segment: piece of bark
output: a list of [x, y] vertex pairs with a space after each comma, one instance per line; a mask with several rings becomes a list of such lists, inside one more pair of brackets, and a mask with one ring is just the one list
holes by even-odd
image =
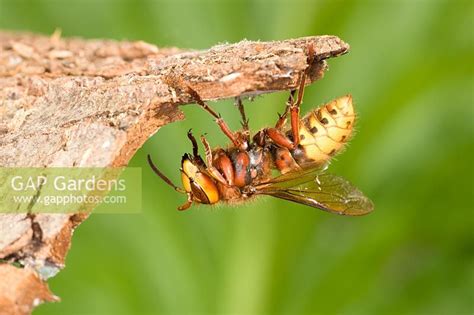
[[46, 283], [38, 277], [35, 271], [29, 268], [20, 268], [7, 264], [0, 264], [0, 315], [9, 315], [13, 314], [18, 315], [23, 315], [30, 314], [34, 308], [43, 302], [47, 302], [56, 301], [58, 298], [51, 293]]
[[[301, 75], [308, 66], [308, 52], [310, 44], [316, 53], [308, 72], [307, 83], [320, 79], [327, 67], [325, 59], [346, 53], [350, 47], [336, 36], [320, 36], [272, 42], [260, 42], [244, 41], [234, 44], [219, 45], [205, 51], [188, 51], [175, 48], [160, 48], [144, 42], [120, 42], [105, 40], [62, 39], [56, 34], [50, 37], [26, 33], [0, 32], [0, 167], [101, 167], [126, 165], [138, 148], [162, 126], [185, 117], [177, 106], [193, 102], [187, 91], [187, 86], [193, 87], [206, 101], [296, 88]], [[47, 279], [62, 268], [74, 228], [86, 218], [86, 214], [25, 214], [0, 214], [0, 257], [10, 262], [18, 262], [28, 267], [15, 272], [36, 270], [42, 278]], [[0, 300], [5, 293], [0, 290]]]

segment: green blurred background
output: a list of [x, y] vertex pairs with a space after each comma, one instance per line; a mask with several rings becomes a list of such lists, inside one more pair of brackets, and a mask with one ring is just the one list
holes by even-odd
[[[342, 217], [284, 201], [268, 198], [237, 207], [195, 207], [186, 213], [175, 210], [184, 200], [150, 172], [145, 163], [146, 153], [153, 153], [156, 163], [174, 180], [179, 182], [179, 164], [182, 153], [190, 150], [185, 131], [192, 127], [196, 134], [207, 133], [212, 145], [224, 145], [226, 141], [208, 115], [196, 106], [183, 106], [187, 119], [164, 127], [139, 150], [129, 165], [143, 167], [143, 213], [127, 215], [94, 215], [77, 229], [67, 261], [67, 268], [49, 282], [52, 289], [63, 302], [41, 306], [35, 314], [394, 314], [473, 314], [474, 285], [473, 192], [473, 28], [474, 8], [473, 1], [200, 1], [51, 1], [3, 1], [0, 8], [0, 28], [50, 33], [59, 26], [65, 36], [143, 40], [162, 46], [204, 49], [218, 43], [244, 40], [273, 40], [321, 34], [336, 34], [352, 45], [350, 54], [329, 61], [330, 69], [323, 80], [309, 87], [303, 106], [303, 113], [321, 103], [350, 92], [354, 98], [359, 117], [356, 134], [347, 150], [335, 159], [330, 170], [349, 179], [374, 200], [377, 211], [363, 218]], [[287, 93], [277, 93], [258, 98], [247, 107], [253, 131], [275, 122], [276, 112], [282, 110]], [[227, 101], [212, 104], [235, 129], [239, 125], [236, 109]]]

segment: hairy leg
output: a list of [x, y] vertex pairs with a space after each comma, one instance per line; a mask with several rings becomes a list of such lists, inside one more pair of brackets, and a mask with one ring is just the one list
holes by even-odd
[[214, 117], [216, 122], [222, 131], [232, 142], [235, 146], [240, 146], [240, 144], [237, 138], [233, 132], [230, 129], [227, 124], [218, 113], [215, 112], [208, 104], [203, 101], [197, 92], [190, 87], [188, 86], [189, 93], [190, 93], [193, 98], [200, 106]]
[[247, 142], [248, 144], [250, 142], [250, 138], [249, 121], [246, 116], [245, 111], [245, 109], [242, 101], [240, 97], [237, 97], [235, 103], [239, 110], [242, 120], [241, 124], [242, 124], [243, 131], [246, 143]]
[[[300, 106], [302, 102], [304, 93], [306, 76], [310, 67], [313, 62], [315, 53], [312, 44], [308, 48], [308, 62], [307, 67], [301, 75], [299, 84], [297, 101], [294, 103], [294, 97], [295, 91], [291, 91], [284, 114], [280, 116], [275, 127], [266, 129], [266, 133], [276, 144], [289, 149], [294, 149], [298, 147], [300, 139], [299, 135], [300, 125]], [[285, 123], [288, 114], [290, 114], [291, 128], [292, 139], [288, 139], [282, 132], [281, 130]]]
[[201, 136], [201, 142], [202, 142], [205, 149], [206, 163], [207, 163], [206, 170], [209, 174], [212, 177], [219, 182], [225, 185], [229, 184], [223, 176], [213, 165], [213, 160], [212, 151], [210, 146], [208, 142], [204, 136]]
[[289, 97], [286, 103], [285, 111], [284, 112], [282, 115], [279, 115], [279, 118], [275, 126], [277, 129], [281, 130], [285, 124], [287, 119], [287, 116], [290, 110], [290, 108], [294, 101], [294, 96], [296, 92], [296, 90], [291, 90]]

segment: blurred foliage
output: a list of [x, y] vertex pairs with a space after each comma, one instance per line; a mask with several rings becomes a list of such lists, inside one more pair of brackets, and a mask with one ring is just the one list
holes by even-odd
[[[50, 282], [51, 289], [62, 298], [62, 303], [42, 305], [35, 314], [406, 314], [473, 314], [474, 285], [473, 192], [473, 30], [474, 6], [472, 1], [275, 1], [139, 1], [47, 0], [41, 1], [0, 1], [0, 28], [50, 33], [60, 26], [64, 36], [73, 36], [144, 40], [158, 45], [204, 49], [218, 43], [244, 40], [272, 40], [321, 34], [335, 34], [351, 44], [351, 54], [329, 61], [330, 70], [324, 79], [308, 88], [303, 107], [303, 113], [323, 102], [349, 92], [353, 94], [359, 115], [357, 134], [346, 151], [335, 159], [330, 170], [348, 178], [374, 200], [376, 211], [368, 216], [358, 218], [342, 217], [283, 201], [266, 198], [237, 207], [196, 207], [182, 214], [174, 209], [185, 200], [150, 173], [145, 162], [146, 153], [152, 153], [157, 164], [178, 183], [181, 153], [191, 150], [185, 133], [191, 126], [197, 135], [207, 132], [212, 145], [224, 145], [226, 141], [208, 115], [196, 106], [184, 106], [187, 120], [163, 127], [135, 156], [129, 165], [143, 167], [143, 213], [139, 215], [94, 215], [79, 227], [67, 260], [68, 267]], [[259, 97], [247, 107], [253, 129], [274, 123], [277, 111], [282, 111], [287, 92]], [[239, 126], [237, 110], [227, 101], [213, 104], [235, 129]]]

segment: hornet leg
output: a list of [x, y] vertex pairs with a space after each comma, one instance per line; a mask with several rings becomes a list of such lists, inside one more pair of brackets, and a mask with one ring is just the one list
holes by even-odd
[[180, 211], [187, 210], [192, 204], [193, 203], [191, 194], [189, 193], [188, 192], [187, 197], [188, 197], [186, 202], [182, 205], [177, 208]]
[[[300, 140], [300, 116], [299, 118], [300, 108], [304, 94], [306, 75], [314, 59], [315, 52], [312, 45], [308, 47], [308, 63], [307, 67], [301, 76], [298, 91], [298, 96], [296, 102], [293, 102], [294, 96], [294, 92], [291, 93], [287, 103], [287, 107], [284, 114], [280, 116], [275, 128], [267, 128], [266, 133], [276, 144], [289, 149], [295, 149], [298, 147]], [[290, 115], [292, 140], [287, 138], [280, 129], [281, 129], [285, 122], [288, 112]]]
[[236, 103], [235, 103], [239, 110], [242, 120], [241, 124], [243, 129], [243, 133], [245, 138], [246, 143], [250, 143], [250, 138], [249, 121], [246, 116], [244, 106], [240, 97], [236, 97]]
[[188, 139], [191, 141], [193, 150], [193, 162], [201, 167], [206, 168], [206, 166], [203, 160], [199, 154], [198, 151], [198, 147], [197, 142], [195, 138], [192, 133], [192, 130], [190, 129], [187, 134]]
[[287, 119], [287, 116], [290, 110], [290, 108], [294, 101], [294, 96], [296, 92], [296, 90], [291, 90], [289, 97], [286, 103], [286, 107], [284, 113], [281, 115], [279, 115], [279, 118], [275, 126], [277, 129], [281, 130], [285, 124]]
[[201, 136], [201, 142], [202, 142], [205, 149], [206, 160], [207, 164], [206, 170], [209, 174], [212, 177], [219, 182], [225, 185], [228, 185], [228, 183], [221, 173], [213, 166], [213, 158], [211, 148], [209, 144], [204, 136]]
[[190, 87], [188, 85], [188, 88], [189, 92], [195, 101], [205, 110], [209, 113], [215, 118], [216, 122], [222, 131], [232, 142], [235, 146], [240, 147], [241, 144], [239, 142], [237, 138], [234, 134], [230, 129], [227, 124], [218, 113], [217, 113], [203, 101], [197, 92]]

